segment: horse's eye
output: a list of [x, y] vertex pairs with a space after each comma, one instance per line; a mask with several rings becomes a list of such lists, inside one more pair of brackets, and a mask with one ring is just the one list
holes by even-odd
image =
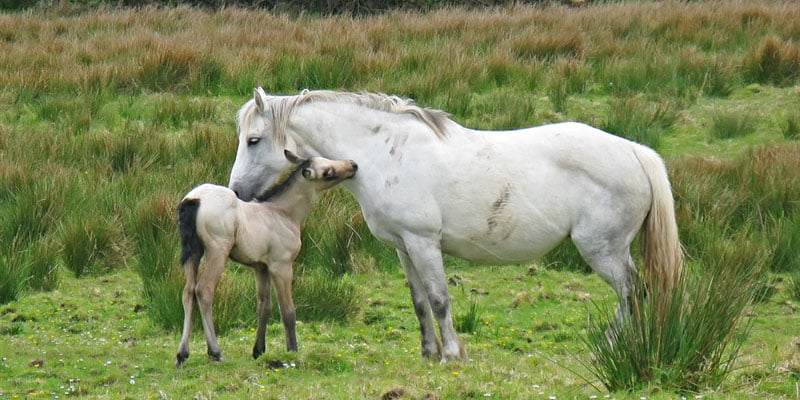
[[335, 177], [335, 173], [333, 169], [334, 168], [327, 168], [323, 173], [323, 177], [326, 179], [334, 179]]
[[248, 146], [251, 146], [256, 144], [260, 141], [260, 137], [252, 137], [247, 140]]

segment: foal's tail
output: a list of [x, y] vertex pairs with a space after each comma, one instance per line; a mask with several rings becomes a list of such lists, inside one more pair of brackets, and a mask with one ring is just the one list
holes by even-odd
[[198, 263], [204, 252], [204, 248], [197, 234], [196, 223], [198, 210], [200, 205], [200, 199], [184, 199], [179, 205], [177, 209], [178, 215], [178, 226], [180, 235], [181, 249], [180, 263], [183, 265], [190, 259], [192, 259], [196, 269]]
[[642, 236], [643, 260], [645, 273], [650, 285], [656, 284], [660, 293], [668, 293], [680, 277], [683, 266], [683, 253], [679, 240], [672, 193], [665, 164], [658, 154], [652, 150], [643, 146], [634, 146], [634, 152], [650, 182], [652, 197], [651, 207], [643, 225]]

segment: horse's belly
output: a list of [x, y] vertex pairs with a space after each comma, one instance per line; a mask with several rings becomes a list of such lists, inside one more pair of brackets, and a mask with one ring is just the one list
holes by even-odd
[[546, 232], [537, 232], [512, 226], [503, 227], [506, 229], [493, 232], [487, 231], [480, 231], [470, 235], [449, 235], [443, 232], [442, 243], [442, 252], [477, 263], [488, 264], [508, 264], [529, 261], [542, 256], [561, 242], [567, 235], [567, 231], [557, 230]]

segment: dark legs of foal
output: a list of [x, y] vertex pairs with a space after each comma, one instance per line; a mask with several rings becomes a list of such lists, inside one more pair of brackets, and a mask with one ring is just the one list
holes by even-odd
[[264, 265], [255, 267], [256, 284], [258, 304], [257, 308], [258, 316], [258, 325], [256, 331], [256, 338], [252, 355], [255, 360], [265, 352], [265, 343], [266, 327], [272, 308], [270, 288], [272, 280], [275, 283], [284, 330], [287, 351], [297, 351], [295, 311], [291, 293], [292, 277], [291, 264], [276, 263], [272, 269]]

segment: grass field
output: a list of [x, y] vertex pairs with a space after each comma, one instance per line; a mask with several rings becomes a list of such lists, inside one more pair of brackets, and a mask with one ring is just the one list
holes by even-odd
[[[294, 17], [251, 10], [75, 8], [65, 4], [0, 16], [0, 252], [0, 398], [442, 398], [693, 398], [800, 398], [800, 340], [796, 310], [800, 287], [800, 6], [792, 1], [729, 1], [608, 3], [579, 8], [518, 6], [469, 11], [449, 9], [422, 14], [399, 12], [367, 17]], [[678, 221], [691, 272], [735, 266], [764, 271], [761, 301], [746, 309], [739, 356], [720, 386], [680, 393], [652, 382], [631, 392], [608, 393], [586, 368], [593, 361], [585, 343], [589, 316], [598, 317], [615, 301], [612, 290], [586, 268], [568, 245], [535, 263], [505, 267], [474, 267], [456, 259], [446, 258], [454, 309], [470, 358], [444, 366], [420, 359], [417, 324], [395, 253], [370, 235], [351, 196], [337, 189], [323, 197], [306, 224], [296, 283], [299, 353], [285, 353], [278, 323], [269, 326], [267, 352], [258, 362], [251, 359], [255, 307], [251, 272], [231, 266], [219, 288], [216, 312], [224, 361], [215, 365], [207, 361], [201, 331], [194, 331], [191, 357], [179, 371], [173, 368], [182, 311], [178, 295], [182, 284], [174, 210], [180, 197], [202, 181], [225, 183], [235, 154], [234, 113], [258, 85], [275, 93], [295, 93], [304, 88], [381, 91], [414, 98], [420, 105], [444, 109], [463, 125], [485, 129], [505, 129], [566, 120], [580, 120], [654, 147], [665, 157], [673, 183]]]

